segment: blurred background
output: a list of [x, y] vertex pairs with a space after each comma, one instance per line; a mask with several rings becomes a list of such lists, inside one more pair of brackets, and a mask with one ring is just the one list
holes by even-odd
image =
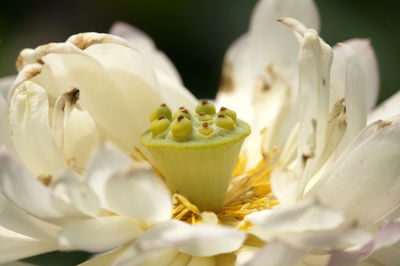
[[[38, 1], [3, 1], [0, 13], [0, 77], [16, 73], [15, 60], [20, 50], [26, 47], [32, 48], [50, 42], [62, 42], [75, 33], [88, 31], [107, 32], [114, 21], [125, 21], [141, 29], [153, 38], [159, 49], [163, 50], [176, 65], [187, 87], [199, 98], [213, 98], [218, 87], [224, 53], [232, 41], [247, 30], [250, 16], [256, 0], [201, 0], [115, 0], [111, 1], [101, 0], [71, 0], [67, 2], [46, 0]], [[396, 0], [338, 0], [334, 1], [316, 0], [321, 16], [321, 36], [331, 45], [350, 38], [369, 38], [377, 53], [381, 78], [380, 102], [399, 90], [400, 50], [399, 26], [398, 17], [400, 13], [400, 1]], [[74, 265], [89, 256], [85, 253], [72, 253], [47, 255], [30, 259], [30, 261], [42, 265]], [[63, 257], [61, 262], [59, 256]]]
[[[223, 55], [230, 43], [247, 30], [251, 12], [257, 0], [221, 0], [217, 1], [207, 0], [115, 0], [111, 1], [101, 0], [71, 0], [67, 2], [43, 0], [39, 1], [3, 1], [0, 13], [0, 77], [16, 73], [15, 60], [20, 50], [26, 47], [33, 48], [44, 43], [65, 41], [72, 34], [88, 31], [107, 32], [114, 21], [123, 21], [133, 24], [151, 36], [159, 48], [169, 56], [178, 68], [186, 86], [199, 98], [213, 98], [219, 83]], [[330, 44], [356, 37], [369, 38], [376, 50], [381, 76], [381, 85], [380, 102], [398, 90], [397, 74], [400, 68], [400, 41], [397, 17], [400, 13], [400, 1], [394, 0], [340, 0], [332, 1], [316, 0], [321, 15], [322, 27], [321, 35]]]

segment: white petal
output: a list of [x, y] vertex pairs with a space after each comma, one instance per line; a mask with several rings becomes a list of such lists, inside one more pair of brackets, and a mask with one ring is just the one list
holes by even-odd
[[156, 72], [159, 84], [160, 90], [160, 95], [164, 102], [173, 110], [178, 110], [182, 106], [190, 110], [194, 110], [195, 106], [197, 105], [197, 101], [195, 97], [181, 84], [174, 81], [167, 75], [161, 72]]
[[99, 199], [100, 203], [103, 208], [108, 208], [105, 192], [106, 184], [109, 178], [116, 172], [126, 169], [133, 164], [133, 160], [119, 149], [113, 145], [109, 143], [105, 143], [99, 146], [93, 153], [93, 155], [89, 162], [84, 174], [90, 187], [95, 193]]
[[172, 212], [172, 202], [170, 193], [167, 187], [161, 182], [159, 178], [152, 169], [141, 167], [132, 167], [132, 169], [114, 174], [108, 181], [106, 184], [106, 196], [110, 210], [119, 214], [122, 215], [145, 221], [154, 221], [158, 222], [170, 219]]
[[16, 162], [7, 154], [5, 150], [1, 149], [0, 152], [0, 188], [2, 193], [17, 206], [26, 212], [39, 218], [52, 223], [63, 224], [86, 217], [85, 215], [69, 204], [53, 194], [51, 190], [38, 181], [36, 177], [32, 175], [25, 169]]
[[253, 114], [252, 101], [254, 97], [254, 87], [257, 76], [264, 73], [267, 66], [271, 66], [279, 72], [290, 85], [295, 96], [297, 85], [296, 60], [298, 52], [298, 46], [295, 38], [290, 32], [277, 22], [277, 19], [285, 16], [297, 18], [302, 21], [308, 26], [317, 30], [319, 27], [319, 18], [317, 9], [313, 1], [307, 0], [300, 1], [296, 0], [281, 1], [277, 0], [265, 0], [258, 3], [253, 12], [250, 24], [250, 28], [248, 32], [236, 40], [230, 47], [225, 55], [221, 86], [217, 98], [217, 103], [237, 110], [246, 121], [252, 122]]
[[272, 64], [284, 75], [288, 81], [295, 81], [295, 76], [296, 62], [298, 51], [298, 45], [294, 36], [284, 27], [277, 22], [277, 18], [287, 17], [291, 17], [303, 22], [308, 28], [312, 28], [318, 31], [319, 25], [319, 16], [316, 6], [312, 0], [289, 0], [285, 1], [275, 0], [265, 0], [259, 2], [254, 10], [250, 24], [251, 62], [256, 73], [261, 73], [267, 65]]
[[293, 232], [302, 232], [310, 230], [314, 231], [323, 230], [327, 230], [335, 228], [343, 222], [344, 218], [341, 212], [328, 207], [316, 201], [308, 200], [304, 200], [288, 206], [281, 206], [274, 209], [256, 212], [245, 217], [245, 221], [249, 221], [253, 226], [247, 231], [265, 240], [271, 239], [273, 237], [282, 233]]
[[[323, 152], [326, 145], [326, 134], [328, 122], [328, 114], [330, 79], [330, 70], [333, 54], [332, 49], [321, 39], [315, 31], [310, 29], [303, 31], [305, 27], [299, 22], [293, 19], [282, 19], [281, 22], [291, 27], [298, 34], [302, 35], [301, 45], [299, 55], [299, 100], [300, 104], [299, 108], [300, 120], [298, 140], [297, 161], [298, 166], [297, 173], [301, 178], [301, 189], [304, 189], [309, 178], [322, 166], [318, 159]], [[315, 141], [313, 140], [311, 146], [310, 139], [314, 139], [315, 134]]]
[[8, 92], [11, 87], [11, 86], [15, 79], [15, 76], [12, 76], [0, 79], [0, 146], [4, 145], [14, 158], [18, 159], [18, 156], [13, 142], [9, 134], [8, 110], [7, 98]]
[[368, 124], [370, 124], [378, 120], [389, 119], [389, 118], [400, 114], [400, 91], [399, 91], [393, 95], [382, 103], [368, 115]]
[[12, 85], [16, 78], [16, 76], [10, 76], [6, 77], [0, 78], [0, 98], [2, 98], [5, 100], [9, 99], [8, 98], [8, 93], [11, 88]]
[[134, 222], [127, 218], [116, 216], [109, 217], [104, 217], [96, 219], [91, 219], [80, 222], [67, 225], [59, 232], [59, 241], [60, 249], [65, 250], [83, 250], [91, 252], [99, 252], [112, 249], [122, 245], [136, 238], [140, 234], [142, 233], [142, 229]]
[[[337, 155], [339, 155], [343, 150], [366, 125], [366, 117], [367, 111], [366, 102], [366, 98], [369, 92], [366, 88], [366, 79], [364, 71], [355, 50], [345, 44], [340, 44], [335, 47], [335, 53], [331, 71], [332, 77], [331, 96], [334, 103], [342, 98], [345, 98], [346, 114], [347, 127], [346, 132], [338, 148]], [[341, 95], [338, 93], [344, 93]]]
[[203, 225], [192, 226], [185, 223], [174, 220], [171, 220], [157, 225], [145, 233], [138, 239], [134, 242], [131, 248], [131, 254], [146, 256], [153, 256], [167, 249], [174, 248], [186, 254], [194, 256], [213, 256], [219, 254], [228, 253], [237, 250], [242, 244], [246, 237], [245, 233], [236, 230], [228, 227], [219, 226]]
[[96, 216], [100, 210], [100, 204], [98, 198], [87, 184], [87, 183], [83, 181], [81, 177], [76, 174], [71, 168], [67, 172], [63, 173], [59, 179], [52, 185], [52, 189], [56, 191], [60, 190], [64, 192], [68, 195], [68, 198], [75, 207], [84, 213], [91, 216]]
[[99, 141], [99, 132], [93, 119], [90, 115], [79, 103], [79, 90], [74, 89], [64, 94], [57, 99], [54, 109], [53, 122], [53, 127], [56, 135], [57, 143], [64, 153], [64, 158], [69, 165], [73, 165], [75, 170], [82, 172], [95, 146]]
[[[53, 138], [49, 120], [49, 105], [46, 91], [36, 84], [30, 81], [27, 81], [15, 91], [11, 98], [9, 106], [9, 115], [10, 127], [16, 148], [21, 159], [35, 175], [46, 174], [56, 175], [65, 164], [61, 152], [57, 147]], [[47, 152], [40, 152], [45, 148]]]
[[295, 248], [281, 241], [275, 241], [270, 242], [262, 249], [257, 253], [255, 255], [252, 259], [245, 264], [247, 266], [289, 266], [294, 265], [301, 260], [301, 258], [307, 254], [303, 251]]
[[299, 183], [299, 179], [294, 172], [288, 169], [279, 168], [273, 171], [271, 175], [271, 186], [273, 193], [277, 198], [282, 205], [291, 204], [297, 202], [297, 195]]
[[96, 257], [86, 261], [78, 265], [79, 266], [89, 266], [108, 265], [114, 265], [113, 263], [125, 252], [126, 248], [120, 248], [122, 249], [118, 249], [115, 251], [110, 252], [103, 255], [96, 256]]
[[[119, 66], [122, 70], [117, 67], [113, 69], [112, 61], [109, 55], [114, 55], [113, 60], [117, 62], [121, 60], [121, 56], [125, 56], [124, 51], [130, 48], [124, 47], [120, 54], [107, 53], [104, 59], [109, 66], [104, 66], [98, 61], [84, 53], [66, 54], [50, 54], [42, 59], [50, 66], [54, 79], [59, 83], [58, 87], [67, 89], [78, 88], [80, 92], [80, 103], [86, 109], [96, 122], [98, 126], [106, 136], [126, 150], [131, 150], [136, 146], [140, 145], [139, 137], [148, 123], [148, 117], [143, 113], [149, 113], [159, 105], [161, 101], [148, 85], [139, 77], [130, 71], [130, 65], [123, 64]], [[138, 67], [139, 63], [134, 63], [132, 67]], [[149, 72], [143, 71], [145, 77]], [[138, 89], [144, 90], [139, 93]], [[118, 46], [114, 44], [109, 44], [112, 46]], [[91, 49], [95, 52], [95, 48]]]
[[152, 64], [155, 69], [160, 71], [168, 76], [173, 79], [176, 83], [181, 84], [182, 82], [178, 72], [173, 64], [165, 54], [158, 50], [157, 50], [153, 41], [150, 37], [140, 30], [126, 23], [122, 22], [115, 22], [112, 26], [109, 32], [114, 35], [121, 37], [125, 39], [142, 53]]
[[13, 232], [1, 227], [0, 228], [0, 262], [1, 264], [32, 256], [35, 255], [48, 252], [53, 251], [57, 249], [57, 244], [49, 242], [36, 240]]
[[40, 240], [51, 241], [55, 241], [56, 237], [59, 227], [53, 225], [45, 222], [39, 219], [28, 214], [21, 209], [16, 206], [10, 201], [1, 194], [0, 195], [0, 217], [1, 215], [0, 226], [1, 226], [17, 233], [34, 238]]
[[361, 64], [362, 69], [364, 74], [366, 97], [366, 106], [367, 110], [373, 109], [378, 99], [379, 91], [379, 72], [377, 59], [374, 50], [371, 45], [370, 41], [367, 39], [351, 39], [344, 42], [344, 44], [350, 46], [353, 50], [355, 54], [354, 55]]
[[343, 229], [339, 228], [339, 229], [323, 231], [309, 231], [295, 234], [291, 234], [280, 236], [284, 241], [294, 246], [302, 249], [307, 250], [316, 254], [321, 254], [329, 252], [333, 250], [344, 249], [350, 247], [362, 245], [366, 243], [371, 239], [371, 235], [366, 232], [359, 229], [353, 225]]
[[[380, 250], [384, 248], [389, 247], [395, 244], [400, 241], [400, 221], [394, 221], [389, 223], [382, 227], [372, 240], [362, 246], [358, 249], [346, 252], [347, 251], [338, 251], [333, 253], [330, 260], [329, 266], [349, 265], [356, 265], [357, 261], [359, 261], [364, 259], [371, 254], [374, 254], [370, 257], [370, 261], [374, 259], [374, 255], [378, 255], [377, 258], [378, 260]], [[384, 265], [396, 265], [391, 263], [396, 260], [392, 260], [397, 256], [397, 259], [400, 254], [392, 253], [389, 251], [386, 258], [382, 258], [385, 262]], [[344, 260], [348, 260], [348, 264], [342, 264]]]
[[321, 200], [327, 204], [343, 211], [348, 219], [357, 219], [361, 226], [365, 226], [383, 218], [387, 214], [398, 206], [400, 202], [400, 181], [399, 177], [400, 169], [400, 164], [397, 162], [400, 155], [400, 120], [398, 116], [392, 120], [376, 122], [362, 131], [358, 137], [352, 142], [332, 166], [324, 172], [318, 183], [311, 188], [310, 195], [317, 195]]

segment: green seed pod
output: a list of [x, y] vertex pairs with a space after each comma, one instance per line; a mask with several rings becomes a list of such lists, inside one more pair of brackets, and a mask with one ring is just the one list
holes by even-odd
[[180, 108], [177, 112], [176, 111], [174, 115], [174, 119], [177, 119], [180, 115], [181, 117], [181, 115], [190, 120], [191, 119], [191, 115], [188, 110], [182, 107], [180, 107]]
[[230, 117], [220, 114], [217, 118], [215, 123], [218, 127], [226, 129], [233, 130], [235, 127], [233, 120]]
[[152, 122], [158, 119], [162, 116], [163, 116], [169, 120], [171, 120], [172, 115], [171, 111], [167, 105], [163, 103], [163, 104], [160, 105], [160, 107], [153, 111], [150, 116], [150, 121]]
[[200, 128], [199, 126], [198, 132], [202, 135], [206, 136], [210, 136], [213, 132], [214, 131], [212, 127], [211, 128], [207, 122], [204, 122]]
[[184, 141], [188, 140], [192, 132], [193, 128], [192, 122], [186, 118], [182, 115], [181, 115], [172, 123], [171, 128], [171, 132], [173, 137], [179, 141]]
[[202, 112], [206, 113], [207, 114], [211, 115], [216, 113], [215, 106], [211, 103], [210, 103], [206, 100], [204, 100], [196, 106], [195, 110], [198, 114]]
[[150, 128], [150, 129], [152, 136], [156, 136], [160, 134], [169, 128], [170, 122], [165, 116], [161, 116], [156, 120], [151, 123]]
[[236, 121], [237, 117], [237, 116], [236, 112], [225, 107], [221, 107], [219, 112], [218, 113], [219, 116], [221, 114], [229, 117], [234, 121]]
[[209, 121], [213, 119], [211, 116], [206, 114], [207, 113], [201, 112], [200, 111], [198, 118], [198, 120], [202, 122]]
[[[239, 119], [233, 120], [223, 107], [219, 115], [215, 115], [215, 107], [204, 100], [198, 107], [195, 114], [182, 107], [174, 116], [175, 120], [170, 122], [165, 118], [161, 118], [153, 122], [148, 130], [141, 135], [141, 142], [149, 151], [172, 193], [178, 193], [184, 196], [202, 211], [216, 211], [220, 209], [224, 201], [243, 141], [251, 132], [250, 126], [245, 122]], [[193, 116], [192, 121], [189, 115]]]

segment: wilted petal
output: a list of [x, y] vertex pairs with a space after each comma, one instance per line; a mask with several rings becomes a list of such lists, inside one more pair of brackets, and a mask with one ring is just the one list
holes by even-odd
[[316, 195], [324, 202], [329, 205], [342, 210], [348, 219], [356, 219], [360, 224], [360, 226], [366, 226], [382, 218], [387, 214], [398, 206], [400, 202], [400, 181], [399, 177], [400, 169], [400, 165], [398, 161], [400, 154], [400, 119], [397, 117], [391, 120], [377, 122], [364, 129], [360, 134], [347, 148], [332, 166], [324, 172], [319, 181], [309, 192], [310, 195]]
[[303, 200], [291, 205], [278, 207], [272, 210], [266, 210], [254, 213], [246, 216], [245, 221], [250, 222], [253, 226], [248, 229], [248, 232], [252, 233], [264, 240], [268, 240], [277, 235], [284, 233], [298, 233], [310, 230], [314, 231], [334, 229], [340, 225], [344, 220], [343, 215], [338, 211], [324, 205], [317, 201], [309, 200]]
[[0, 195], [0, 226], [17, 233], [40, 240], [49, 241], [55, 241], [56, 237], [59, 227], [45, 222], [35, 217], [30, 215], [21, 209], [16, 206], [10, 201], [1, 194]]
[[243, 265], [250, 266], [290, 266], [294, 265], [301, 260], [301, 258], [305, 256], [306, 252], [302, 250], [294, 248], [287, 244], [279, 240], [275, 240], [268, 243], [265, 247], [255, 254], [254, 258]]
[[151, 169], [137, 166], [133, 166], [130, 170], [117, 172], [110, 178], [106, 184], [106, 198], [108, 205], [112, 211], [122, 215], [145, 221], [155, 221], [157, 222], [167, 220], [172, 216], [172, 202], [170, 193], [167, 187], [160, 181], [158, 176]]
[[[25, 164], [35, 175], [48, 174], [57, 175], [60, 170], [65, 165], [62, 154], [55, 144], [50, 126], [49, 117], [49, 104], [46, 92], [44, 89], [31, 81], [26, 81], [15, 91], [10, 100], [9, 105], [9, 117], [11, 133], [17, 150], [20, 157]], [[46, 148], [46, 152], [42, 151]]]
[[93, 153], [93, 155], [89, 162], [84, 174], [90, 187], [95, 193], [99, 199], [100, 203], [103, 208], [109, 208], [106, 198], [105, 191], [108, 180], [115, 173], [122, 170], [126, 169], [133, 164], [133, 160], [119, 149], [113, 145], [109, 143], [104, 143], [97, 148]]
[[388, 119], [396, 115], [400, 115], [400, 91], [397, 92], [397, 93], [393, 95], [382, 103], [368, 115], [368, 124], [370, 124], [378, 120]]
[[54, 243], [32, 239], [8, 230], [4, 228], [0, 227], [0, 243], [1, 241], [0, 250], [0, 262], [1, 264], [32, 256], [35, 255], [48, 252], [53, 251], [57, 249], [57, 243]]
[[73, 206], [54, 195], [51, 190], [38, 181], [38, 179], [17, 163], [8, 155], [4, 149], [0, 149], [0, 189], [3, 194], [18, 207], [30, 214], [46, 221], [57, 224], [63, 224], [86, 217], [86, 216]]
[[142, 233], [142, 229], [134, 222], [130, 219], [118, 216], [113, 216], [111, 217], [104, 217], [96, 219], [91, 219], [80, 222], [67, 225], [59, 232], [59, 244], [61, 250], [83, 250], [93, 252], [99, 252], [112, 249], [122, 245], [136, 238], [140, 234]]
[[182, 82], [178, 72], [173, 64], [166, 55], [157, 49], [152, 39], [147, 35], [139, 29], [134, 27], [133, 26], [123, 22], [115, 22], [112, 26], [110, 30], [110, 34], [118, 36], [123, 38], [126, 40], [141, 52], [144, 56], [150, 60], [152, 64], [155, 69], [160, 71], [168, 76], [173, 79], [175, 83], [181, 84]]

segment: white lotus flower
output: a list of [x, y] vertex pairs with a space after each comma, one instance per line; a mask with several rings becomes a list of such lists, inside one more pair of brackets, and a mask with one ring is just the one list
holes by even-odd
[[[396, 221], [400, 199], [399, 167], [396, 162], [399, 155], [399, 118], [373, 123], [366, 128], [367, 112], [375, 104], [378, 87], [378, 77], [373, 51], [366, 40], [353, 40], [332, 49], [320, 39], [315, 31], [307, 28], [318, 28], [318, 14], [312, 0], [259, 1], [253, 15], [250, 31], [229, 49], [226, 58], [222, 87], [216, 102], [236, 109], [252, 123], [254, 132], [237, 164], [224, 205], [217, 213], [202, 212], [185, 198], [177, 194], [172, 197], [154, 171], [127, 156], [127, 152], [144, 151], [139, 143], [139, 136], [147, 125], [147, 114], [163, 101], [173, 108], [194, 106], [195, 100], [184, 88], [174, 67], [145, 34], [124, 24], [117, 24], [111, 31], [132, 43], [111, 35], [90, 33], [75, 35], [65, 43], [48, 45], [23, 51], [18, 61], [20, 72], [9, 93], [8, 108], [10, 123], [0, 117], [1, 143], [5, 145], [0, 154], [0, 218], [0, 263], [54, 250], [82, 250], [107, 253], [88, 261], [83, 265], [134, 265], [141, 264], [164, 265], [219, 265], [223, 264], [272, 265], [353, 265], [376, 250], [390, 246], [400, 239], [400, 222]], [[371, 121], [397, 113], [398, 96], [371, 113]], [[396, 261], [395, 250], [382, 249], [368, 258], [372, 264], [379, 262], [389, 264]], [[288, 16], [293, 17], [305, 23], [307, 27], [293, 19], [280, 20], [295, 31], [300, 43], [297, 68], [298, 44], [293, 34], [275, 19]], [[118, 145], [123, 152], [109, 144], [103, 144], [91, 154], [99, 139], [105, 139]], [[4, 130], [10, 127], [16, 152]], [[7, 110], [5, 100], [0, 98], [1, 112]], [[371, 236], [382, 225], [381, 230]]]

